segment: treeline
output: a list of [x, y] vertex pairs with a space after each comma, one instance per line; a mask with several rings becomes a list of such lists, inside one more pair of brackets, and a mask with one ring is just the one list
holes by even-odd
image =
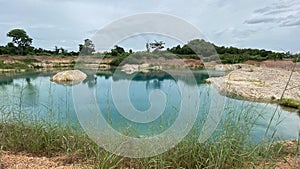
[[72, 51], [70, 52], [65, 49], [64, 48], [55, 46], [53, 50], [49, 50], [41, 48], [36, 48], [32, 46], [31, 47], [33, 39], [29, 37], [26, 32], [22, 29], [13, 29], [7, 33], [7, 37], [12, 38], [12, 41], [7, 43], [8, 44], [4, 46], [0, 46], [0, 55], [31, 55], [50, 56], [78, 56], [80, 52], [76, 52]]
[[165, 42], [160, 41], [156, 41], [152, 43], [146, 43], [146, 51], [133, 52], [131, 49], [127, 52], [121, 47], [116, 45], [112, 50], [101, 53], [95, 53], [95, 46], [90, 39], [85, 39], [83, 44], [79, 44], [79, 50], [75, 52], [73, 51], [70, 52], [63, 48], [55, 46], [54, 50], [48, 50], [31, 46], [32, 40], [23, 29], [14, 29], [7, 33], [7, 37], [13, 38], [11, 42], [8, 42], [6, 46], [0, 46], [0, 55], [29, 55], [52, 56], [67, 56], [90, 55], [113, 58], [112, 59], [111, 65], [119, 65], [123, 60], [131, 55], [130, 59], [126, 59], [126, 62], [131, 63], [139, 63], [142, 58], [153, 58], [164, 57], [168, 59], [174, 58], [175, 56], [183, 58], [199, 59], [200, 55], [204, 61], [212, 61], [221, 60], [222, 63], [240, 63], [249, 60], [256, 60], [260, 61], [270, 59], [278, 60], [285, 58], [290, 58], [297, 62], [300, 54], [292, 54], [289, 52], [285, 53], [281, 52], [275, 52], [262, 49], [241, 49], [234, 47], [229, 47], [219, 46], [201, 39], [192, 40], [182, 46], [178, 45], [174, 47], [163, 50]]
[[10, 42], [5, 46], [0, 46], [0, 55], [26, 55], [35, 56], [33, 55], [40, 56], [78, 56], [79, 54], [79, 52], [70, 51], [70, 52], [65, 49], [61, 47], [59, 48], [56, 46], [54, 50], [49, 50], [41, 48], [37, 48], [30, 46], [23, 48], [25, 49], [20, 49], [20, 47], [14, 45], [14, 44]]
[[240, 63], [249, 60], [256, 60], [260, 61], [269, 59], [280, 60], [284, 58], [294, 58], [298, 56], [299, 55], [293, 55], [288, 52], [287, 53], [277, 52], [270, 51], [262, 49], [240, 49], [235, 47], [231, 47], [217, 46], [214, 44], [203, 40], [195, 39], [182, 46], [182, 47], [179, 45], [170, 49], [168, 48], [167, 50], [175, 54], [186, 56], [195, 55], [202, 56], [205, 61], [210, 61], [214, 60], [218, 57], [221, 59], [222, 63]]

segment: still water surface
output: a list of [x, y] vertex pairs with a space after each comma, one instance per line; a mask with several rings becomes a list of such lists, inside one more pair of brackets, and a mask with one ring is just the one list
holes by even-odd
[[[210, 107], [210, 97], [209, 90], [214, 90], [211, 85], [204, 83], [204, 81], [209, 75], [203, 71], [199, 71], [194, 74], [196, 78], [197, 84], [192, 84], [187, 81], [176, 80], [167, 74], [161, 73], [157, 73], [147, 74], [139, 73], [131, 80], [124, 75], [120, 77], [104, 74], [90, 75], [81, 85], [85, 85], [93, 91], [99, 107], [103, 116], [112, 127], [120, 132], [137, 137], [148, 135], [155, 135], [161, 133], [172, 125], [178, 115], [178, 110], [180, 109], [181, 97], [177, 84], [180, 83], [190, 88], [200, 89], [200, 102], [198, 116], [195, 125], [202, 124]], [[24, 114], [32, 121], [46, 121], [52, 123], [57, 123], [66, 124], [74, 126], [80, 126], [73, 103], [72, 90], [72, 86], [66, 86], [50, 82], [51, 75], [44, 75], [33, 73], [17, 74], [11, 76], [1, 76], [0, 81], [0, 112], [3, 118], [11, 117], [24, 119]], [[270, 123], [271, 117], [273, 120], [269, 128], [269, 136], [276, 130], [275, 139], [298, 139], [300, 128], [300, 118], [295, 110], [289, 110], [279, 107], [275, 104], [260, 103], [229, 98], [226, 97], [226, 106], [222, 116], [224, 120], [230, 111], [231, 114], [247, 113], [255, 123], [250, 133], [252, 138], [257, 141], [262, 139]], [[158, 90], [164, 93], [167, 100], [164, 112], [156, 119], [148, 123], [138, 123], [128, 120], [119, 113], [114, 103], [114, 100], [111, 95], [111, 86], [112, 82], [126, 83], [130, 82], [128, 97], [134, 107], [140, 111], [146, 111], [151, 106], [149, 99], [151, 92]], [[19, 112], [23, 113], [22, 117]]]

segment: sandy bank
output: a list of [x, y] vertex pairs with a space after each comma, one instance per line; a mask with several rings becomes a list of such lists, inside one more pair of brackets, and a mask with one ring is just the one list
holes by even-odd
[[[258, 101], [278, 101], [283, 93], [283, 98], [289, 98], [297, 100], [300, 100], [300, 72], [293, 72], [290, 82], [288, 77], [291, 75], [291, 71], [279, 68], [275, 68], [259, 67], [252, 66], [248, 68], [243, 68], [235, 70], [223, 77], [208, 78], [207, 81], [213, 84], [220, 92], [225, 94], [229, 96], [235, 96], [251, 100]], [[284, 90], [287, 83], [288, 83], [287, 90], [284, 92]]]

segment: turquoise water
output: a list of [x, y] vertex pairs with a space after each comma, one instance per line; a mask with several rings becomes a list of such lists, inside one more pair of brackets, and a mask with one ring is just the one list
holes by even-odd
[[[210, 102], [212, 97], [210, 90], [216, 90], [210, 85], [203, 82], [208, 76], [207, 72], [201, 71], [195, 72], [196, 84], [184, 80], [178, 75], [179, 78], [173, 78], [171, 75], [163, 73], [156, 73], [146, 74], [142, 73], [136, 74], [131, 81], [132, 76], [124, 74], [120, 76], [113, 76], [109, 74], [94, 74], [89, 76], [81, 85], [86, 87], [93, 92], [99, 109], [108, 124], [121, 133], [138, 137], [149, 135], [156, 135], [171, 127], [178, 116], [181, 104], [181, 95], [178, 87], [178, 83], [191, 90], [200, 91], [200, 99], [199, 108], [195, 125], [201, 126], [210, 110], [212, 104], [218, 104]], [[0, 111], [2, 119], [11, 117], [23, 119], [28, 119], [38, 122], [43, 120], [52, 123], [68, 124], [76, 127], [80, 126], [78, 115], [75, 110], [74, 105], [73, 90], [72, 86], [66, 86], [50, 82], [51, 75], [45, 75], [28, 73], [26, 74], [16, 74], [12, 76], [1, 77], [0, 82]], [[233, 117], [238, 117], [238, 114], [246, 114], [256, 120], [250, 134], [254, 140], [260, 140], [265, 134], [266, 129], [269, 128], [269, 135], [276, 131], [275, 137], [278, 139], [297, 139], [300, 131], [300, 118], [295, 110], [287, 110], [280, 107], [275, 104], [260, 103], [229, 98], [225, 97], [226, 103], [224, 110], [221, 115], [223, 120], [230, 114], [237, 114]], [[112, 95], [112, 83], [126, 84], [130, 82], [127, 98], [135, 109], [142, 112], [148, 110], [151, 106], [149, 97], [153, 91], [161, 91], [166, 99], [165, 106], [161, 115], [154, 120], [147, 123], [140, 123], [134, 122], [128, 119], [121, 114], [115, 104]], [[127, 102], [119, 102], [123, 108], [121, 111], [126, 111]], [[117, 93], [122, 93], [125, 89], [119, 88]], [[84, 117], [89, 118], [88, 112]], [[240, 120], [241, 124], [245, 120]], [[218, 130], [223, 126], [218, 126]]]

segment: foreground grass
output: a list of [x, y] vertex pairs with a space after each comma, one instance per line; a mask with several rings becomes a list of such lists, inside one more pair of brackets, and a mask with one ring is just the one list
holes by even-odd
[[0, 138], [1, 148], [6, 151], [17, 152], [24, 152], [31, 153], [38, 156], [46, 156], [50, 157], [59, 154], [66, 154], [74, 157], [71, 162], [78, 163], [96, 168], [124, 168], [128, 167], [133, 168], [246, 168], [252, 168], [256, 166], [262, 161], [268, 161], [269, 166], [285, 153], [282, 148], [284, 144], [280, 143], [275, 144], [271, 143], [259, 143], [255, 144], [250, 141], [249, 134], [252, 124], [248, 122], [243, 123], [239, 120], [232, 119], [245, 118], [240, 115], [236, 118], [229, 114], [227, 118], [221, 122], [222, 128], [216, 131], [216, 135], [204, 143], [200, 144], [194, 135], [197, 128], [194, 128], [188, 136], [180, 143], [169, 151], [155, 157], [139, 159], [133, 159], [116, 156], [100, 148], [82, 132], [69, 126], [63, 126], [56, 124], [48, 124], [44, 122], [38, 123], [33, 123], [17, 120], [1, 121], [0, 126]]

